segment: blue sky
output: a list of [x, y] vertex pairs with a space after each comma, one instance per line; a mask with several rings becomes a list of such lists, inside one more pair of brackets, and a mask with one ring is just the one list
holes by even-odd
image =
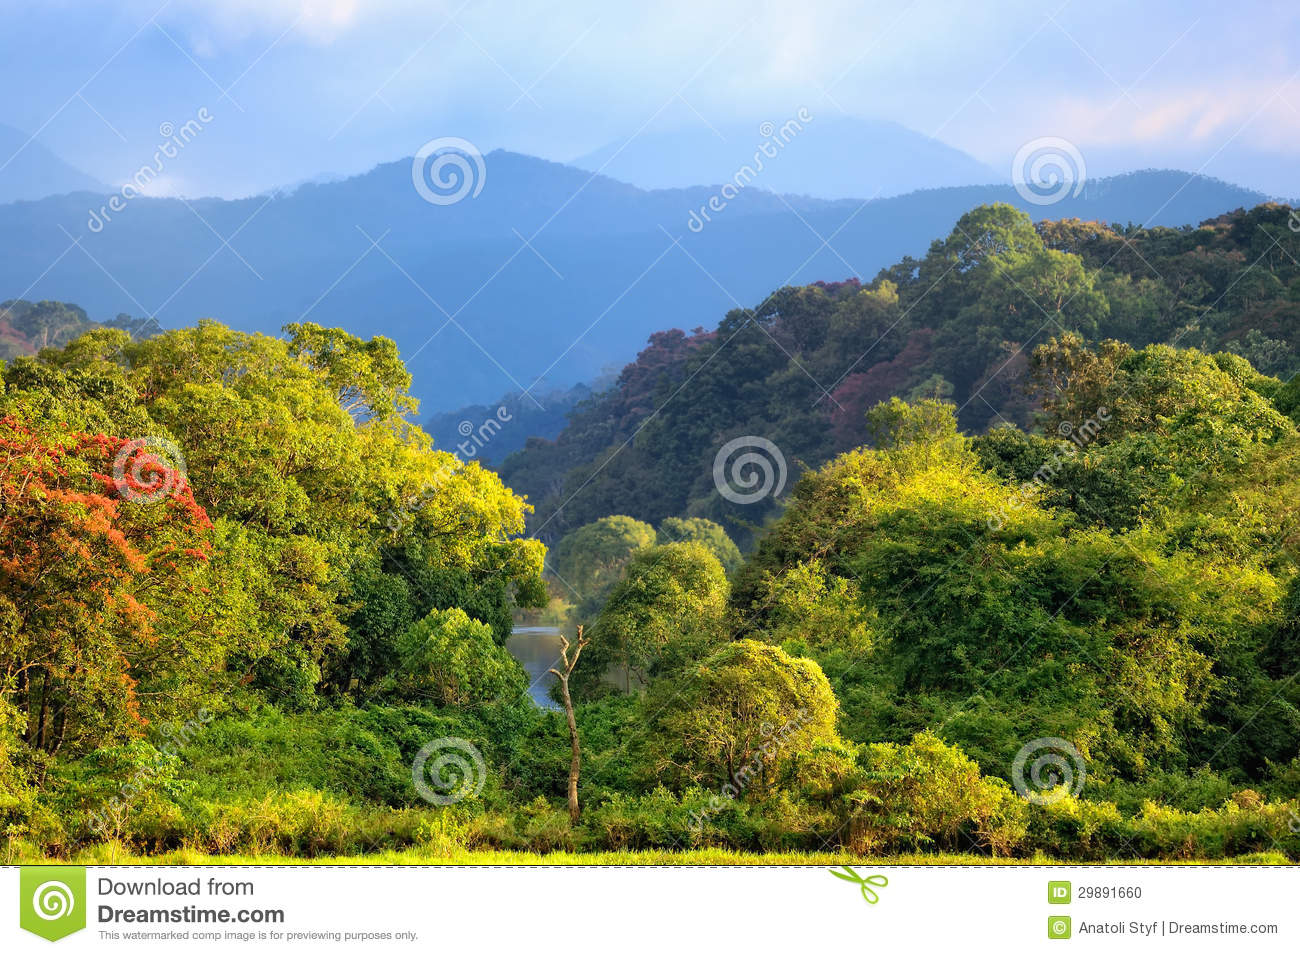
[[1277, 195], [1300, 195], [1300, 4], [1289, 2], [948, 2], [752, 2], [669, 0], [646, 4], [551, 0], [537, 2], [372, 0], [117, 0], [0, 0], [6, 51], [0, 62], [0, 122], [19, 128], [103, 182], [118, 183], [152, 155], [162, 123], [181, 124], [205, 108], [214, 118], [155, 188], [185, 195], [244, 195], [326, 174], [351, 174], [412, 153], [435, 136], [461, 136], [486, 151], [499, 146], [563, 161], [644, 129], [784, 118], [797, 108], [895, 120], [1005, 169], [1021, 145], [1039, 137], [1062, 137], [1078, 146], [1092, 176], [1157, 165], [1199, 170]]

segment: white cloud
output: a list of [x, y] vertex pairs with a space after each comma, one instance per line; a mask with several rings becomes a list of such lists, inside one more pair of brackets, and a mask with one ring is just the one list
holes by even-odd
[[1293, 152], [1300, 141], [1300, 79], [1281, 77], [1258, 79], [1231, 85], [1217, 82], [1142, 92], [1139, 107], [1123, 100], [1112, 109], [1103, 97], [1086, 100], [1072, 98], [1055, 104], [1047, 113], [1082, 141], [1108, 146], [1130, 143], [1153, 144], [1164, 142], [1212, 148], [1237, 140], [1256, 147]]
[[462, 135], [489, 149], [498, 145], [565, 159], [633, 133], [660, 111], [652, 124], [738, 123], [784, 115], [796, 107], [894, 120], [1003, 168], [1023, 142], [1058, 135], [1086, 148], [1128, 150], [1134, 162], [1182, 165], [1187, 154], [1208, 155], [1268, 103], [1232, 145], [1294, 156], [1300, 148], [1300, 81], [1270, 102], [1276, 87], [1299, 66], [1300, 10], [1292, 0], [1267, 0], [1268, 11], [1224, 7], [1213, 0], [1074, 0], [1045, 7], [1036, 0], [804, 0], [661, 0], [649, 5], [594, 0], [170, 0], [158, 19], [201, 70], [149, 28], [128, 43], [164, 0], [1, 0], [51, 40], [19, 48], [0, 67], [0, 80], [15, 86], [40, 76], [38, 96], [14, 100], [2, 122], [38, 129], [98, 65], [115, 56], [86, 95], [133, 143], [127, 148], [75, 103], [45, 135], [66, 149], [82, 148], [86, 126], [103, 140], [95, 155], [130, 157], [161, 117], [219, 103], [228, 119], [196, 162], [193, 176], [230, 189], [231, 156], [257, 155], [257, 163], [237, 167], [263, 188], [330, 169], [355, 170], [411, 152], [434, 134]]

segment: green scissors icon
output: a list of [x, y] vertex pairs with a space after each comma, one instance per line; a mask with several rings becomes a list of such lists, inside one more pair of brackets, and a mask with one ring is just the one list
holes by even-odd
[[863, 877], [849, 866], [845, 865], [842, 872], [831, 869], [829, 873], [838, 878], [858, 885], [865, 901], [870, 904], [876, 904], [879, 900], [879, 895], [871, 886], [882, 888], [888, 886], [888, 878], [880, 873]]

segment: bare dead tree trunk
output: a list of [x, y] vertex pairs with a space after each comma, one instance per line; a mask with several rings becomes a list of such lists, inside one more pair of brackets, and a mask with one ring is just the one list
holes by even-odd
[[582, 650], [589, 642], [584, 635], [584, 627], [580, 624], [577, 628], [577, 637], [576, 644], [572, 645], [573, 653], [571, 659], [569, 653], [571, 645], [567, 637], [561, 635], [562, 647], [561, 659], [564, 665], [563, 672], [555, 668], [550, 668], [549, 672], [555, 674], [560, 681], [561, 693], [565, 709], [571, 744], [571, 762], [568, 781], [568, 807], [571, 824], [576, 824], [579, 819], [578, 785], [580, 766], [580, 744], [569, 686], [569, 678], [575, 669]]

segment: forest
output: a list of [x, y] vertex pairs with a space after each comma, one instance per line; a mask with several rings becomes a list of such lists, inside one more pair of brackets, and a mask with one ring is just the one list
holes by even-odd
[[1094, 343], [1113, 338], [1136, 347], [1159, 343], [1241, 355], [1263, 374], [1286, 377], [1300, 369], [1299, 215], [1287, 206], [1268, 204], [1222, 216], [1193, 228], [1110, 226], [1073, 219], [1038, 223], [1005, 203], [970, 210], [920, 259], [905, 259], [864, 285], [857, 280], [778, 289], [753, 308], [732, 310], [713, 330], [666, 330], [655, 335], [613, 387], [579, 406], [556, 441], [533, 440], [499, 468], [508, 485], [535, 504], [529, 529], [547, 542], [599, 517], [623, 513], [654, 524], [668, 516], [701, 516], [720, 522], [740, 542], [777, 512], [775, 500], [737, 507], [717, 493], [710, 471], [714, 453], [730, 436], [762, 435], [780, 447], [792, 465], [816, 466], [869, 440], [865, 412], [880, 400], [931, 397], [955, 402], [963, 431], [976, 434], [1001, 423], [1033, 428], [1035, 405], [1024, 384], [1033, 347], [1071, 331]]
[[[240, 332], [213, 320], [144, 336], [98, 325], [3, 363], [0, 408], [0, 817], [5, 860], [359, 856], [454, 860], [473, 852], [578, 853], [710, 851], [778, 857], [1300, 861], [1300, 234], [1291, 208], [1267, 204], [1183, 230], [1032, 221], [1008, 205], [974, 208], [920, 260], [906, 259], [872, 279], [783, 288], [707, 330], [663, 330], [611, 386], [578, 403], [557, 440], [532, 439], [494, 471], [436, 445], [416, 423], [410, 376], [393, 341], [299, 321], [276, 336]], [[560, 677], [572, 707], [538, 708], [507, 642], [519, 622], [554, 621], [569, 639]], [[788, 482], [756, 501], [723, 492], [714, 459], [729, 441], [758, 435], [778, 451]], [[30, 303], [6, 303], [17, 322]]]

